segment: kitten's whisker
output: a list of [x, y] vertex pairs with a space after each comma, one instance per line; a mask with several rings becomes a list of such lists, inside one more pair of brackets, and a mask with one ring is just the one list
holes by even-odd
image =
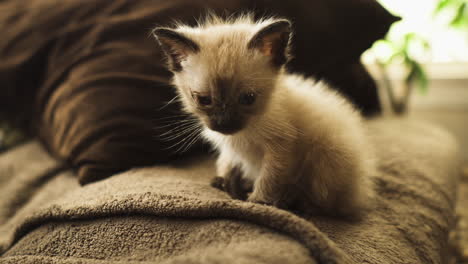
[[191, 123], [189, 124], [181, 124], [160, 134], [160, 136], [164, 136], [169, 135], [169, 136], [182, 131], [196, 124], [191, 124]]
[[175, 127], [159, 135], [163, 138], [167, 136], [167, 137], [171, 136], [175, 134], [178, 134], [189, 128], [197, 126], [197, 124], [195, 123], [190, 123], [186, 124], [182, 124]]
[[181, 125], [195, 123], [199, 121], [196, 119], [183, 119], [181, 120], [174, 120], [163, 122], [161, 122], [162, 126], [155, 126], [158, 127], [169, 127], [171, 126], [176, 127]]
[[178, 121], [174, 121], [162, 122], [162, 126], [155, 126], [158, 127], [165, 127], [176, 126], [181, 124], [192, 123], [197, 121], [195, 120], [176, 120]]
[[180, 96], [178, 93], [174, 98], [169, 101], [164, 105], [157, 110], [159, 111], [165, 108], [179, 98]]
[[187, 151], [192, 146], [201, 138], [201, 133], [203, 129], [201, 128], [199, 128], [196, 135], [195, 136], [191, 142], [186, 146], [182, 152], [182, 153]]
[[201, 130], [201, 128], [194, 128], [188, 136], [172, 145], [166, 149], [171, 149], [177, 146], [182, 145], [174, 152], [178, 153], [190, 138], [197, 135]]
[[154, 126], [157, 128], [161, 128], [159, 129], [170, 127], [174, 127], [174, 128], [180, 125], [187, 124], [191, 124], [197, 122], [197, 120], [195, 119], [191, 120], [184, 120], [176, 121], [169, 123], [164, 124], [166, 125], [160, 126]]
[[192, 115], [188, 114], [180, 114], [179, 115], [175, 115], [165, 116], [160, 118], [156, 118], [152, 120], [154, 121], [158, 121], [172, 119], [186, 118], [195, 118]]
[[167, 141], [175, 139], [179, 137], [187, 134], [194, 129], [198, 127], [198, 125], [192, 125], [192, 126], [181, 128], [180, 130], [176, 131], [175, 132], [171, 134], [164, 135], [160, 138]]
[[180, 125], [172, 129], [161, 134], [163, 136], [171, 137], [179, 134], [183, 134], [186, 130], [198, 127], [200, 125], [197, 123], [192, 123], [190, 124], [186, 124]]
[[178, 153], [182, 153], [186, 151], [187, 151], [191, 144], [193, 144], [193, 139], [195, 139], [200, 136], [201, 129], [195, 129], [184, 141], [184, 143], [178, 148], [176, 152]]

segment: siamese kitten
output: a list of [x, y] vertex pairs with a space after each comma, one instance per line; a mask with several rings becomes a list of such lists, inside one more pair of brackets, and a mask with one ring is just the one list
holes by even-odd
[[[332, 214], [353, 215], [366, 205], [372, 192], [368, 179], [373, 170], [371, 149], [367, 141], [360, 115], [349, 102], [322, 83], [285, 72], [284, 66], [289, 59], [291, 24], [288, 20], [272, 18], [254, 21], [249, 15], [227, 21], [213, 16], [195, 27], [180, 25], [175, 28], [156, 28], [153, 32], [167, 56], [170, 70], [174, 73], [173, 82], [180, 96], [185, 111], [198, 118], [203, 128], [202, 134], [219, 152], [217, 163], [217, 174], [225, 179], [224, 188], [230, 189], [232, 195], [242, 196], [242, 192], [248, 192], [248, 201], [281, 207], [298, 206], [302, 209], [313, 208]], [[233, 180], [240, 182], [242, 177], [243, 191], [228, 186]]]

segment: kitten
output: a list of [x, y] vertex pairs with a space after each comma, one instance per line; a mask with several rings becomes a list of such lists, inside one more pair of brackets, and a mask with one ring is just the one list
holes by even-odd
[[255, 22], [250, 16], [246, 15], [235, 19], [225, 20], [213, 16], [195, 27], [180, 25], [175, 28], [156, 28], [153, 32], [167, 56], [169, 68], [174, 74], [173, 82], [181, 98], [184, 110], [198, 118], [203, 128], [202, 134], [219, 152], [217, 163], [217, 174], [226, 178], [227, 184], [233, 176], [236, 182], [241, 177], [252, 189], [248, 196], [247, 201], [285, 207], [296, 205], [303, 209], [315, 208], [331, 214], [353, 215], [366, 205], [372, 192], [368, 179], [373, 170], [372, 156], [360, 115], [348, 101], [322, 84], [284, 71], [284, 66], [289, 59], [291, 24], [288, 20], [271, 18]]

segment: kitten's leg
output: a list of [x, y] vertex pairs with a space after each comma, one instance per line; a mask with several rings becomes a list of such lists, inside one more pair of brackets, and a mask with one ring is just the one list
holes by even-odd
[[[279, 154], [277, 153], [266, 153], [262, 165], [260, 176], [255, 182], [252, 194], [248, 197], [248, 201], [273, 205], [280, 208], [287, 208], [292, 201], [296, 199], [294, 189], [298, 181], [299, 176], [297, 172], [298, 165], [302, 160], [295, 155], [293, 155], [294, 151], [291, 147], [289, 149], [282, 147]], [[292, 145], [286, 144], [284, 146], [290, 146]]]
[[234, 167], [232, 163], [232, 159], [225, 153], [221, 152], [218, 157], [216, 163], [216, 168], [217, 176], [214, 177], [211, 181], [210, 186], [214, 187], [223, 191], [225, 191], [224, 184], [226, 176], [228, 176], [230, 172]]
[[210, 186], [211, 186], [217, 189], [224, 191], [224, 177], [216, 176], [212, 178], [210, 182]]
[[247, 186], [246, 182], [243, 178], [243, 174], [241, 169], [237, 166], [234, 166], [228, 156], [220, 154], [220, 155], [217, 161], [217, 172], [219, 176], [214, 177], [211, 182], [211, 186], [215, 187], [228, 193], [232, 198], [242, 200], [247, 200], [247, 193], [251, 191]]
[[239, 167], [234, 167], [231, 171], [222, 177], [216, 176], [218, 177], [213, 178], [211, 182], [211, 186], [212, 186], [228, 193], [232, 198], [240, 200], [247, 200], [247, 195], [250, 191], [248, 187], [246, 187], [247, 183], [245, 181], [242, 177], [243, 176], [242, 172]]
[[361, 156], [358, 150], [347, 149], [343, 143], [340, 148], [336, 148], [332, 149], [328, 147], [317, 148], [309, 154], [308, 162], [310, 166], [308, 170], [310, 174], [307, 180], [310, 187], [308, 195], [310, 203], [314, 204], [319, 207], [328, 214], [343, 216], [356, 216], [368, 203], [372, 193], [369, 183], [365, 180], [369, 173], [368, 167], [366, 161]]

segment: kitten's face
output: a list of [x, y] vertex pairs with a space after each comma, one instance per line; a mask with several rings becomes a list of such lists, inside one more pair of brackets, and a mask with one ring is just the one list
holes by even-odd
[[174, 82], [182, 96], [185, 109], [199, 118], [205, 126], [215, 131], [226, 134], [232, 134], [247, 126], [253, 116], [262, 114], [263, 110], [267, 105], [268, 99], [273, 91], [274, 83], [278, 73], [278, 69], [273, 67], [266, 58], [257, 54], [252, 50], [228, 50], [227, 45], [224, 49], [210, 49], [201, 47], [199, 53], [189, 57], [182, 63], [184, 71], [175, 72]]
[[174, 31], [155, 31], [164, 49], [168, 53], [170, 65], [174, 75], [174, 83], [180, 94], [185, 110], [199, 118], [204, 125], [214, 131], [225, 134], [234, 134], [247, 126], [252, 118], [263, 113], [274, 90], [276, 78], [282, 66], [287, 61], [286, 50], [289, 39], [289, 22], [282, 20], [261, 24], [223, 24], [204, 28], [188, 29], [179, 29], [173, 36]]

